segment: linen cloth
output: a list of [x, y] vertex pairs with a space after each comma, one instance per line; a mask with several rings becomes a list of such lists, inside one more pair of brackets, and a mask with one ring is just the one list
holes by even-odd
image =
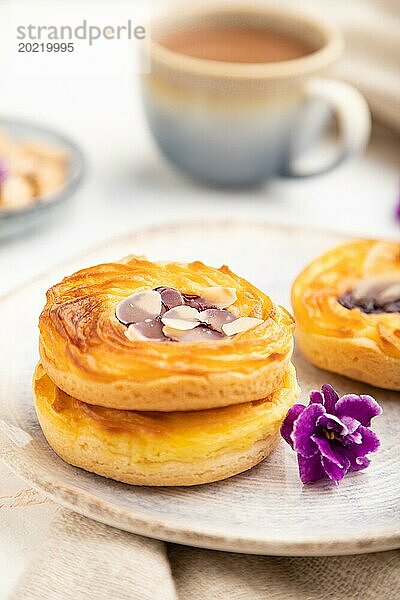
[[50, 527], [46, 544], [39, 552], [30, 569], [26, 572], [11, 596], [11, 600], [160, 600], [389, 600], [400, 597], [400, 551], [387, 552], [356, 556], [296, 558], [252, 556], [204, 550], [169, 544], [130, 534], [87, 519], [61, 508]]
[[334, 77], [346, 80], [356, 86], [366, 97], [374, 118], [400, 134], [400, 0], [287, 0], [288, 4], [299, 9], [303, 8], [337, 24], [344, 33], [346, 46], [344, 55], [333, 72]]

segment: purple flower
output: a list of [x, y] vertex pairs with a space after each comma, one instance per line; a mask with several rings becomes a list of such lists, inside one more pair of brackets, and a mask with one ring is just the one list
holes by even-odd
[[399, 222], [400, 220], [400, 193], [397, 200], [397, 202], [395, 210], [395, 217]]
[[366, 455], [377, 450], [380, 444], [378, 437], [370, 428], [372, 418], [382, 413], [382, 409], [375, 399], [368, 395], [347, 394], [340, 398], [332, 386], [324, 384], [321, 391], [311, 391], [309, 406], [295, 404], [289, 409], [281, 428], [281, 435], [297, 454], [300, 478], [303, 483], [308, 483], [327, 477], [336, 482], [340, 481], [347, 473], [365, 469], [370, 462]]
[[8, 172], [6, 168], [5, 162], [0, 157], [0, 184], [6, 180], [8, 175]]
[[395, 212], [395, 216], [398, 221], [400, 221], [400, 198], [397, 204]]

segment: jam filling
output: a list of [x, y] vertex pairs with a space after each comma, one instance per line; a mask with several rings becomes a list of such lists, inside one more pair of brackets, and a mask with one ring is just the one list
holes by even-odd
[[361, 282], [352, 289], [346, 292], [338, 298], [338, 302], [344, 307], [351, 310], [356, 308], [367, 314], [400, 313], [400, 280], [394, 277], [388, 277], [384, 276], [382, 277], [365, 280]]

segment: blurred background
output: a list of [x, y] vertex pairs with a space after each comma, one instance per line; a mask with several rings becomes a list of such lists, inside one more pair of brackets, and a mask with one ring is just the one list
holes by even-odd
[[37, 225], [27, 231], [0, 241], [0, 294], [4, 294], [52, 265], [112, 237], [131, 230], [173, 221], [233, 218], [240, 220], [263, 220], [332, 229], [365, 235], [399, 237], [400, 229], [395, 213], [399, 185], [400, 133], [400, 6], [397, 0], [296, 0], [283, 0], [279, 3], [310, 11], [340, 25], [346, 38], [346, 52], [334, 72], [335, 77], [345, 79], [356, 85], [366, 96], [374, 117], [372, 139], [366, 152], [324, 175], [303, 180], [275, 178], [256, 188], [218, 189], [195, 182], [176, 171], [162, 158], [151, 137], [144, 117], [140, 93], [138, 52], [141, 42], [124, 40], [99, 40], [91, 46], [77, 42], [73, 53], [18, 53], [17, 26], [31, 23], [76, 25], [84, 20], [102, 25], [124, 24], [130, 18], [135, 24], [143, 25], [169, 7], [169, 2], [130, 0], [0, 0], [0, 119], [32, 122], [61, 132], [73, 140], [85, 157], [84, 178], [62, 216]]

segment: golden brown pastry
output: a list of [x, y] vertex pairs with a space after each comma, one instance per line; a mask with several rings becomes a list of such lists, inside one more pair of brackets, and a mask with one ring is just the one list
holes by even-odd
[[181, 411], [204, 409], [241, 403], [264, 398], [280, 388], [291, 357], [294, 320], [283, 308], [272, 303], [269, 297], [245, 280], [232, 273], [227, 266], [216, 269], [197, 262], [189, 263], [154, 263], [139, 257], [129, 257], [122, 261], [87, 268], [67, 277], [48, 291], [46, 304], [40, 317], [40, 353], [43, 366], [56, 385], [70, 395], [89, 404], [113, 408], [134, 410]]
[[49, 443], [59, 456], [68, 463], [110, 478], [136, 485], [192, 485], [211, 482], [229, 477], [252, 467], [265, 458], [278, 443], [280, 425], [289, 407], [297, 400], [299, 393], [294, 367], [290, 365], [284, 376], [281, 389], [265, 399], [229, 407], [191, 412], [144, 412], [124, 411], [89, 405], [75, 399], [56, 387], [39, 363], [35, 373], [33, 384], [37, 415], [43, 431]]
[[313, 261], [297, 278], [292, 289], [292, 302], [296, 320], [298, 344], [305, 355], [316, 366], [383, 388], [400, 390], [400, 242], [369, 240], [358, 240], [341, 245]]

